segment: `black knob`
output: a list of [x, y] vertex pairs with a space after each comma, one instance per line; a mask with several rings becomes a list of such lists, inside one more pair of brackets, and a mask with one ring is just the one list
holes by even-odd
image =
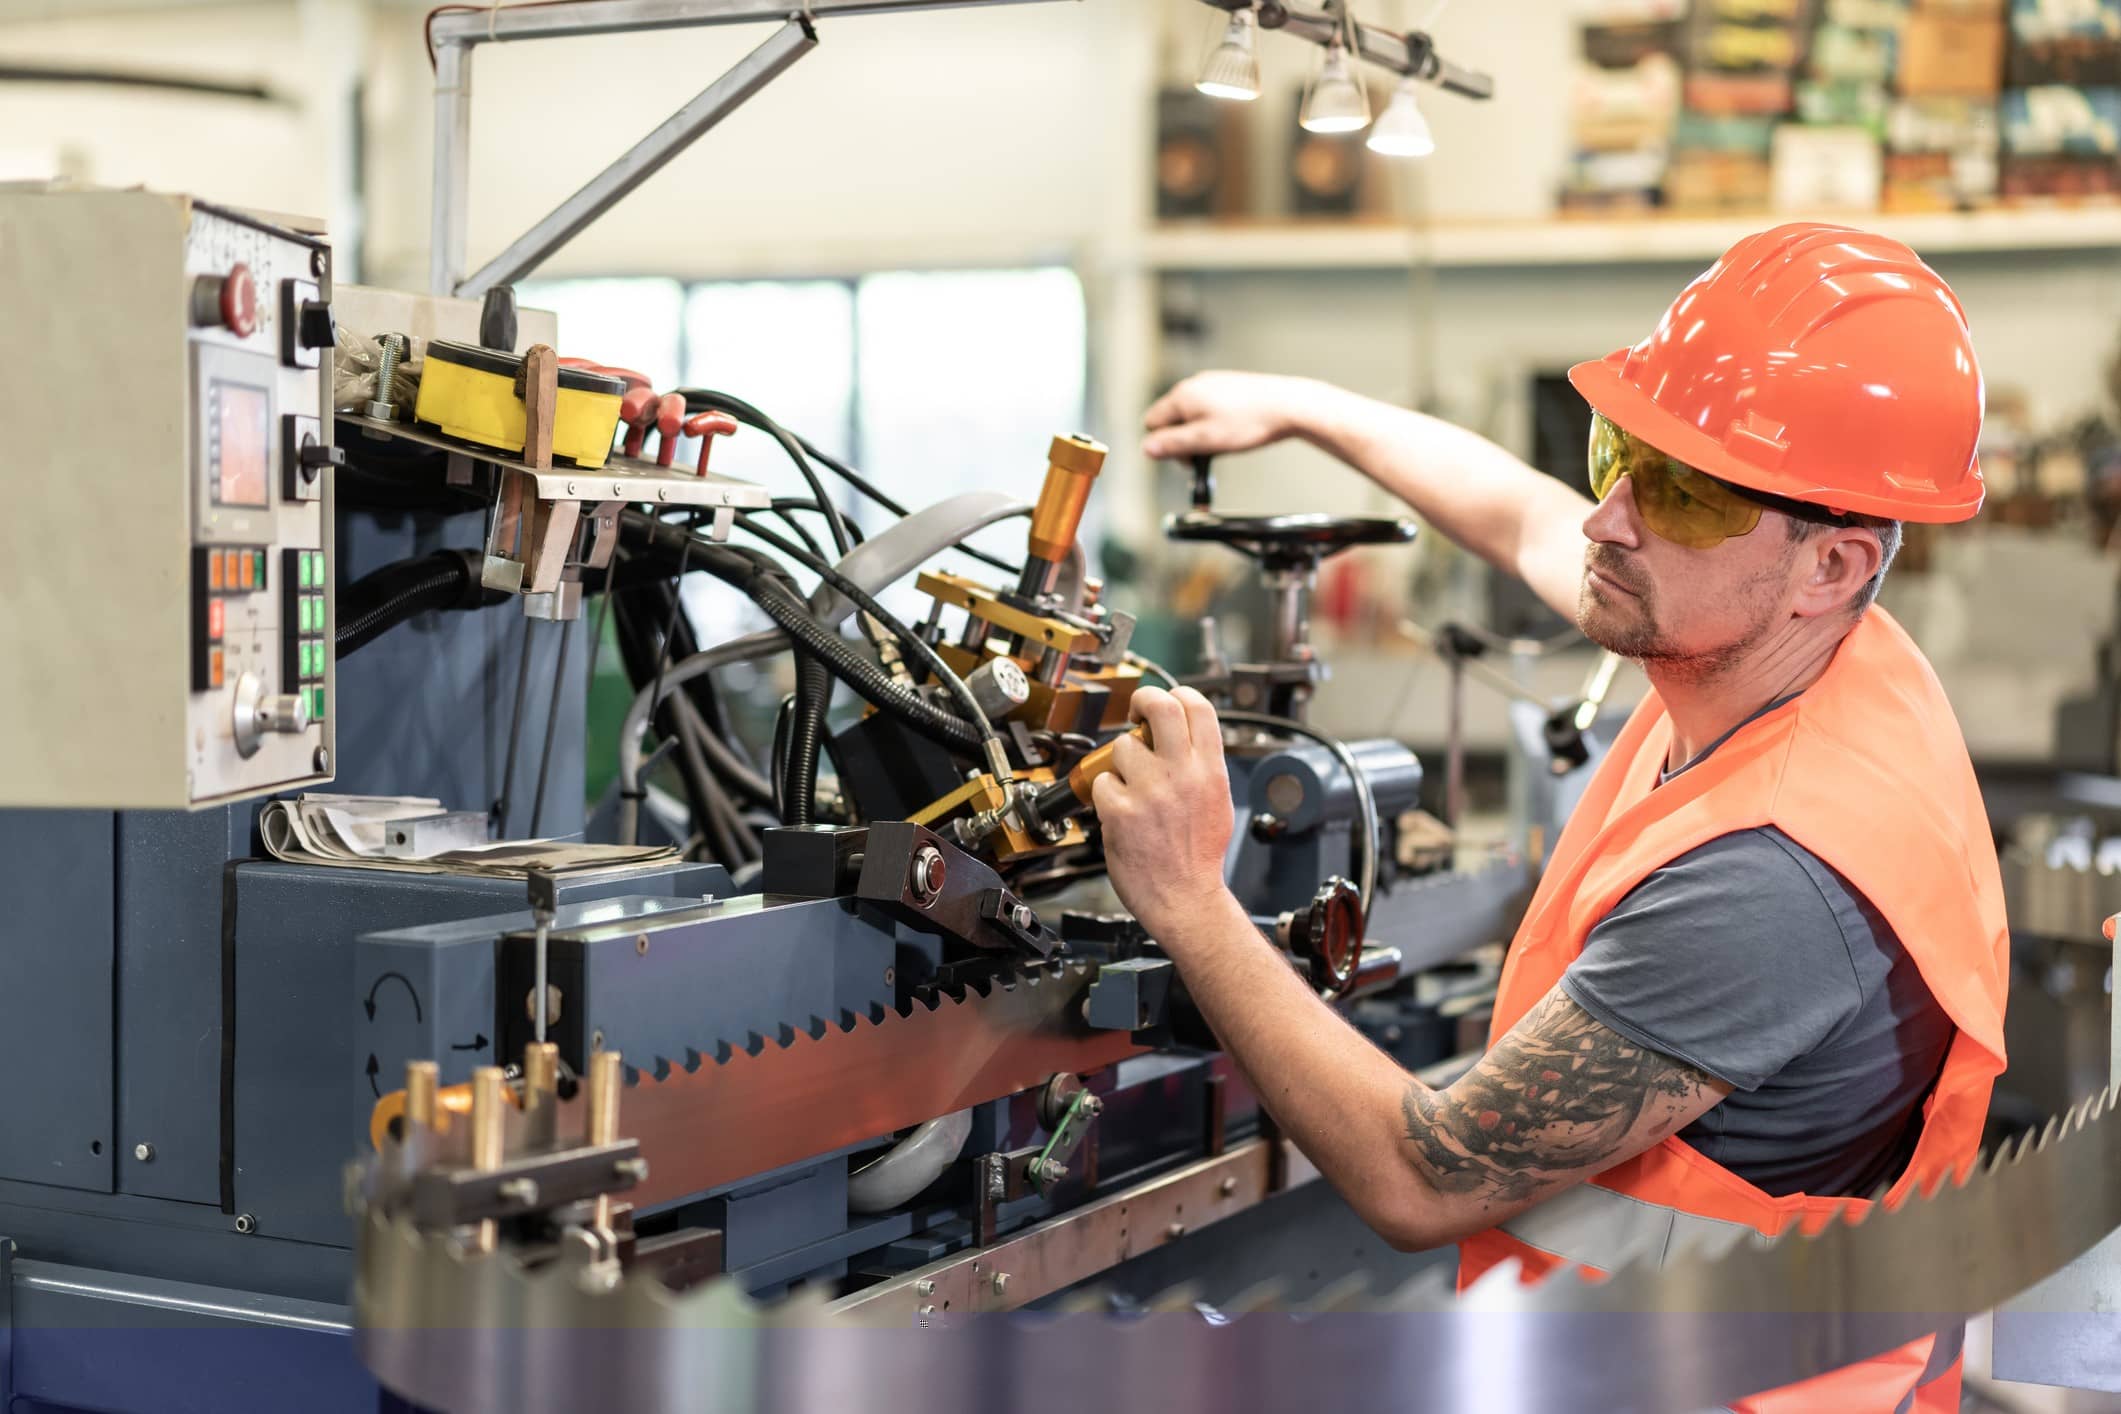
[[304, 482], [314, 482], [324, 467], [344, 467], [346, 460], [344, 451], [336, 446], [327, 446], [312, 440], [304, 443], [298, 454], [299, 473]]
[[298, 346], [307, 349], [324, 349], [335, 345], [335, 321], [329, 304], [321, 300], [303, 300], [298, 307], [296, 325]]
[[1199, 455], [1192, 458], [1193, 481], [1192, 494], [1192, 506], [1198, 510], [1209, 510], [1212, 505], [1214, 486], [1212, 470], [1213, 458], [1207, 455]]
[[516, 295], [512, 285], [498, 285], [486, 291], [482, 305], [479, 328], [479, 342], [483, 347], [503, 352], [514, 352], [518, 336], [518, 324]]

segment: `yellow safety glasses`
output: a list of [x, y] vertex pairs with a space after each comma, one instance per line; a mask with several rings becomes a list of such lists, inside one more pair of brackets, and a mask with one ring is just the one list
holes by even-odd
[[1756, 529], [1765, 507], [1762, 502], [1649, 445], [1594, 412], [1589, 445], [1589, 483], [1594, 496], [1602, 502], [1624, 476], [1633, 478], [1635, 503], [1647, 528], [1664, 539], [1689, 548], [1706, 549]]

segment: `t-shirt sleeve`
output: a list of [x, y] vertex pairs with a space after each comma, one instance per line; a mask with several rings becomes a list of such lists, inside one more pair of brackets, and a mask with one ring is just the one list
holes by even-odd
[[1676, 1058], [1741, 1091], [1752, 1091], [1796, 1058], [1815, 1048], [1861, 1009], [1862, 991], [1840, 920], [1795, 844], [1775, 831], [1745, 830], [1712, 840], [1651, 873], [1594, 927], [1560, 983], [1566, 994], [1599, 1022], [1636, 1042]]

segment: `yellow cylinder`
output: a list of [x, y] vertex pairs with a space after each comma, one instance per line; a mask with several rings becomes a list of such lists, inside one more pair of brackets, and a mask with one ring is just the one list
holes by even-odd
[[1107, 456], [1107, 447], [1083, 436], [1055, 436], [1050, 446], [1047, 474], [1033, 514], [1028, 541], [1029, 554], [1055, 564], [1066, 558], [1074, 542], [1090, 492]]

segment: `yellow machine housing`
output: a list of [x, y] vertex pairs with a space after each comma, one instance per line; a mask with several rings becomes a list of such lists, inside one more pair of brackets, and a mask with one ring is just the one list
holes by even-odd
[[[428, 344], [413, 418], [461, 440], [510, 452], [521, 452], [525, 443], [526, 409], [520, 386], [522, 356], [451, 341], [435, 340]], [[623, 380], [574, 368], [561, 368], [558, 373], [553, 448], [553, 456], [590, 469], [601, 467], [609, 456], [626, 387]]]

